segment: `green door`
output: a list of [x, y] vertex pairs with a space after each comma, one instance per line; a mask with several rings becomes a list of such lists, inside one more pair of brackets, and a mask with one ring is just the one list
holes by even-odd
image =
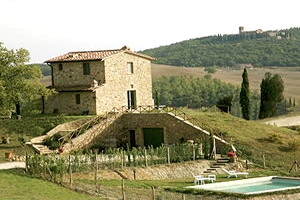
[[161, 146], [164, 142], [164, 133], [163, 128], [143, 128], [144, 141], [144, 145], [146, 148], [151, 145], [155, 148]]

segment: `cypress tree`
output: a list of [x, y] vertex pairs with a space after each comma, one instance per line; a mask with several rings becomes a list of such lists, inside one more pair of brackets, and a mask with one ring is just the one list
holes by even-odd
[[265, 118], [274, 116], [276, 113], [277, 104], [281, 102], [284, 98], [283, 94], [284, 90], [284, 85], [283, 81], [280, 76], [276, 73], [273, 77], [271, 73], [267, 72], [264, 79], [262, 80], [261, 85], [261, 103], [260, 108], [259, 119], [263, 119]]
[[242, 110], [242, 115], [244, 119], [249, 120], [250, 118], [250, 94], [249, 85], [248, 74], [246, 69], [244, 69], [244, 71], [242, 75], [242, 81], [240, 95], [240, 103]]

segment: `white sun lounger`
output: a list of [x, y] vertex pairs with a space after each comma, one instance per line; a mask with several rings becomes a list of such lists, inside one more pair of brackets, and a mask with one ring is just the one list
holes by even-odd
[[229, 178], [233, 176], [237, 178], [239, 174], [240, 175], [244, 175], [247, 179], [247, 177], [249, 173], [247, 172], [237, 172], [234, 170], [229, 171], [224, 168], [222, 168], [224, 172], [226, 172], [228, 175], [227, 179], [228, 178]]
[[205, 183], [205, 181], [210, 181], [212, 184], [216, 179], [216, 175], [208, 175], [208, 177], [204, 177], [203, 175], [194, 175], [192, 172], [192, 174], [194, 178], [194, 184], [197, 185], [204, 185]]

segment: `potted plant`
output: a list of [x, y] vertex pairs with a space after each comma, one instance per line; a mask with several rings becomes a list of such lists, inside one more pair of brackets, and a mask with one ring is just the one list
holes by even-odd
[[11, 159], [12, 157], [12, 151], [8, 151], [10, 152], [5, 152], [5, 158], [7, 159]]
[[64, 150], [64, 146], [63, 145], [59, 147], [58, 150], [59, 154], [62, 154]]
[[235, 162], [236, 158], [236, 153], [234, 152], [228, 152], [227, 155], [230, 159], [231, 162]]
[[10, 143], [10, 139], [8, 135], [5, 136], [7, 137], [4, 136], [0, 139], [2, 139], [2, 143], [5, 144], [9, 144]]

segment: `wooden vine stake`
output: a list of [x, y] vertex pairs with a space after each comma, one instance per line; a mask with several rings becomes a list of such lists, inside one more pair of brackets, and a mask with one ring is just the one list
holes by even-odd
[[123, 200], [126, 200], [125, 195], [125, 183], [123, 178], [122, 181], [122, 194]]
[[169, 165], [170, 163], [170, 148], [168, 146], [167, 151], [167, 159]]
[[73, 186], [72, 183], [73, 185], [72, 174], [72, 169], [71, 160], [71, 156], [69, 153], [69, 171], [70, 181], [69, 179], [70, 184], [70, 188], [74, 187]]
[[156, 198], [155, 189], [152, 185], [152, 196], [153, 198], [151, 199], [155, 200]]
[[96, 153], [95, 157], [96, 155], [95, 160], [95, 166], [96, 164], [95, 168], [96, 166], [95, 175], [95, 181], [96, 193], [99, 194], [99, 190], [98, 175], [98, 168], [99, 170], [98, 161], [98, 157]]

